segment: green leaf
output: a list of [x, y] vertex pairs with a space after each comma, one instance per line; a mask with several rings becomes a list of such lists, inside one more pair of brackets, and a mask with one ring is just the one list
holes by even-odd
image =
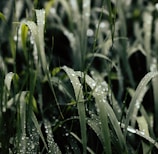
[[[144, 117], [142, 115], [141, 117], [137, 117], [137, 119], [139, 130], [143, 132], [145, 134], [143, 135], [149, 136], [148, 124], [147, 123]], [[142, 140], [143, 154], [148, 154], [146, 153], [151, 154], [151, 152], [149, 152], [151, 147], [146, 143], [143, 141]]]
[[65, 66], [63, 67], [62, 67], [67, 74], [70, 79], [71, 82], [74, 90], [77, 104], [78, 111], [80, 124], [81, 131], [82, 141], [83, 149], [83, 153], [86, 153], [87, 141], [86, 125], [86, 115], [85, 111], [84, 98], [82, 88], [82, 86], [76, 74], [75, 75], [75, 71], [72, 70], [72, 69]]
[[142, 96], [142, 91], [144, 94], [144, 90], [142, 89], [145, 89], [150, 80], [155, 77], [158, 76], [158, 72], [150, 72], [146, 74], [141, 81], [138, 86], [135, 92], [134, 96], [133, 96], [129, 106], [128, 111], [125, 122], [125, 129], [124, 134], [126, 137], [127, 133], [127, 128], [130, 120], [134, 118], [135, 120], [135, 115], [136, 117], [134, 110], [135, 112], [135, 108], [137, 108], [137, 101], [138, 103], [137, 99], [138, 101], [141, 94]]
[[6, 21], [6, 19], [3, 13], [0, 12], [0, 19], [3, 19], [1, 20]]
[[32, 111], [32, 113], [31, 117], [34, 124], [40, 136], [47, 151], [48, 151], [48, 148], [44, 137], [39, 124], [36, 117], [34, 113]]
[[[120, 150], [126, 153], [127, 153], [127, 151], [124, 137], [121, 130], [119, 123], [115, 114], [113, 110], [109, 104], [108, 103], [106, 99], [107, 94], [107, 90], [106, 90], [108, 87], [106, 83], [106, 82], [99, 83], [94, 81], [90, 76], [86, 75], [85, 76], [85, 80], [88, 85], [89, 85], [93, 92], [92, 95], [94, 96], [96, 104], [97, 104], [97, 109], [98, 107], [99, 112], [98, 112], [101, 124], [101, 132], [103, 140], [104, 145], [103, 145], [105, 153], [109, 153], [113, 152], [111, 150], [110, 135], [108, 123], [108, 117], [110, 121], [116, 134], [119, 141], [118, 144], [120, 144], [121, 149]], [[80, 76], [78, 77], [83, 77], [83, 73], [81, 72], [76, 72], [76, 75]]]
[[5, 76], [5, 78], [4, 82], [6, 86], [8, 91], [10, 91], [11, 87], [11, 83], [15, 74], [16, 73], [11, 72], [9, 73]]

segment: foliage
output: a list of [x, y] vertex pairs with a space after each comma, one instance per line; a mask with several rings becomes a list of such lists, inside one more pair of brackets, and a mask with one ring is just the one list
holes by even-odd
[[0, 153], [58, 153], [92, 153], [104, 153], [108, 154], [117, 153], [131, 154], [140, 153], [146, 154], [157, 153], [158, 149], [157, 137], [158, 135], [158, 70], [158, 56], [157, 52], [158, 44], [157, 18], [158, 12], [158, 4], [154, 1], [140, 1], [136, 2], [131, 0], [100, 0], [96, 1], [88, 0], [33, 0], [22, 1], [18, 0], [5, 1], [1, 0], [0, 5], [0, 94]]

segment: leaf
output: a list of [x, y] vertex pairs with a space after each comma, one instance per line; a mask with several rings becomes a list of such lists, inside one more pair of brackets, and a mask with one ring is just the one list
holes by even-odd
[[3, 19], [1, 20], [6, 21], [6, 19], [3, 13], [0, 12], [0, 19]]
[[77, 105], [79, 117], [81, 131], [82, 141], [83, 149], [83, 153], [86, 153], [87, 141], [86, 125], [86, 116], [84, 102], [84, 98], [82, 88], [82, 86], [78, 78], [75, 73], [72, 69], [65, 66], [61, 68], [67, 73], [67, 74], [72, 84], [75, 94]]
[[[145, 134], [143, 135], [149, 136], [148, 124], [147, 123], [144, 117], [142, 115], [141, 117], [137, 117], [138, 126], [140, 131], [141, 131]], [[148, 154], [146, 153], [151, 154], [151, 152], [149, 153], [151, 147], [146, 143], [143, 141], [142, 140], [143, 154]]]
[[31, 117], [34, 124], [39, 134], [46, 149], [48, 152], [48, 148], [44, 137], [39, 124], [36, 117], [34, 113], [32, 111], [32, 113]]
[[133, 96], [129, 106], [128, 111], [125, 122], [125, 129], [124, 133], [125, 137], [127, 134], [127, 128], [129, 124], [129, 122], [134, 116], [134, 120], [136, 115], [134, 113], [135, 108], [137, 108], [137, 101], [144, 90], [142, 89], [146, 88], [147, 85], [151, 79], [157, 76], [158, 76], [158, 72], [150, 72], [146, 74], [141, 81], [138, 86], [135, 92], [134, 96]]
[[47, 63], [44, 47], [44, 33], [45, 17], [45, 11], [43, 10], [35, 10], [36, 12], [37, 22], [37, 26], [34, 22], [30, 21], [27, 21], [23, 23], [26, 24], [29, 28], [32, 34], [32, 35], [34, 42], [34, 49], [35, 47], [34, 51], [37, 47], [38, 57], [39, 59], [44, 72], [47, 73]]
[[53, 134], [52, 131], [51, 124], [48, 120], [44, 120], [45, 131], [47, 136], [47, 140], [49, 152], [47, 153], [52, 154], [61, 154], [61, 152], [57, 144], [57, 142], [56, 144], [53, 138]]
[[8, 91], [12, 90], [11, 89], [11, 83], [13, 79], [18, 79], [19, 78], [17, 74], [12, 72], [8, 72], [10, 73], [6, 74], [4, 82]]
[[[118, 145], [119, 143], [121, 148], [120, 150], [125, 152], [126, 153], [127, 151], [125, 141], [118, 121], [113, 110], [106, 100], [106, 88], [107, 86], [105, 82], [99, 83], [94, 81], [90, 76], [86, 75], [85, 76], [85, 80], [88, 85], [89, 85], [93, 92], [93, 95], [95, 99], [97, 106], [97, 107], [99, 111], [98, 113], [100, 118], [101, 124], [101, 128], [103, 141], [104, 145], [103, 146], [106, 153], [111, 153], [110, 137], [110, 133], [109, 130], [107, 117], [108, 117], [118, 138]], [[78, 71], [76, 74], [77, 75], [81, 77], [83, 76], [83, 73]]]

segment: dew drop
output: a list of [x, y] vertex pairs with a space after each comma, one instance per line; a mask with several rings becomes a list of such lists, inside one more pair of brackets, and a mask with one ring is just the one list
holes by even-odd
[[69, 133], [66, 133], [65, 136], [69, 136]]
[[88, 37], [92, 37], [94, 34], [94, 33], [92, 29], [88, 29], [87, 31], [87, 35]]
[[158, 3], [157, 4], [156, 2], [155, 7], [158, 12]]
[[56, 9], [55, 8], [51, 8], [50, 11], [50, 13], [55, 14], [56, 13]]

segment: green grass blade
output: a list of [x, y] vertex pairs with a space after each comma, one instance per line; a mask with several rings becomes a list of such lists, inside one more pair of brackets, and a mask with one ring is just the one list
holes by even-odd
[[[148, 124], [147, 123], [144, 117], [142, 115], [141, 117], [137, 117], [138, 126], [140, 131], [141, 131], [145, 134], [143, 135], [149, 136]], [[150, 151], [150, 146], [143, 141], [142, 142], [143, 154], [148, 154], [146, 153], [150, 154], [152, 153], [148, 151]]]
[[82, 141], [83, 149], [83, 153], [86, 153], [87, 141], [86, 125], [86, 115], [85, 111], [84, 98], [82, 88], [82, 86], [78, 78], [75, 74], [75, 73], [72, 69], [65, 66], [63, 67], [62, 67], [69, 77], [74, 89], [77, 105], [79, 117], [81, 131]]
[[28, 59], [28, 54], [26, 53], [27, 51], [27, 43], [26, 45], [27, 41], [28, 31], [28, 27], [26, 25], [22, 24], [21, 27], [21, 37], [22, 45], [24, 53], [26, 59]]
[[[127, 129], [127, 131], [133, 134], [136, 134], [141, 137], [148, 141], [150, 143], [152, 143], [158, 150], [158, 142], [149, 136], [144, 134], [144, 131], [141, 131], [137, 129], [132, 128], [134, 127], [128, 126]], [[120, 126], [123, 128], [125, 128], [125, 124], [121, 123], [120, 122]]]
[[53, 138], [52, 127], [51, 129], [51, 124], [48, 120], [44, 120], [45, 131], [47, 136], [47, 140], [49, 152], [47, 153], [52, 154], [61, 154], [61, 152], [58, 146], [55, 142]]
[[34, 124], [43, 142], [44, 146], [48, 152], [48, 148], [44, 137], [39, 124], [36, 117], [34, 113], [32, 111], [32, 113], [31, 117]]
[[[158, 94], [157, 96], [158, 92], [158, 78], [154, 78], [152, 81], [153, 94], [154, 100], [154, 117], [155, 115], [154, 119], [155, 125], [155, 130], [157, 136], [158, 133], [158, 120], [157, 122], [158, 116]], [[153, 57], [152, 60], [150, 67], [151, 72], [154, 72], [158, 70], [157, 63], [157, 59]]]
[[8, 91], [12, 90], [11, 89], [11, 83], [13, 79], [16, 74], [12, 72], [8, 72], [10, 73], [6, 74], [4, 82]]
[[137, 104], [136, 104], [139, 97], [143, 90], [147, 85], [151, 79], [157, 76], [158, 76], [158, 72], [150, 72], [146, 74], [141, 81], [138, 86], [133, 97], [132, 98], [131, 102], [130, 103], [130, 107], [129, 105], [127, 116], [126, 115], [125, 128], [124, 134], [126, 137], [127, 133], [127, 128], [130, 120], [133, 118], [135, 119], [135, 116], [137, 115], [133, 114], [133, 112], [135, 109], [136, 107], [137, 109]]
[[[85, 79], [86, 83], [89, 85], [93, 92], [93, 95], [96, 101], [97, 106], [99, 110], [99, 115], [101, 123], [101, 127], [103, 136], [102, 136], [104, 144], [104, 149], [106, 153], [110, 153], [111, 151], [111, 144], [106, 142], [110, 142], [110, 134], [109, 130], [107, 117], [109, 118], [112, 125], [118, 138], [121, 149], [120, 150], [125, 152], [126, 153], [127, 151], [124, 137], [120, 128], [120, 126], [115, 114], [113, 110], [110, 106], [106, 100], [106, 97], [107, 95], [105, 91], [106, 91], [107, 84], [105, 82], [101, 83], [95, 82], [92, 78], [87, 75], [86, 74]], [[76, 72], [77, 75], [81, 77], [82, 77], [82, 73], [80, 72]], [[110, 147], [107, 147], [108, 146]]]
[[0, 12], [0, 18], [2, 21], [6, 21], [5, 15], [4, 14]]
[[44, 44], [44, 34], [45, 18], [45, 11], [43, 10], [36, 10], [37, 24], [38, 28], [37, 26], [38, 30], [37, 28], [38, 32], [38, 42], [36, 42], [37, 46], [37, 48], [39, 51], [40, 52], [39, 55], [43, 69], [46, 74], [47, 70], [47, 62], [45, 53]]
[[[112, 43], [114, 39], [115, 26], [115, 23], [113, 23], [113, 14], [111, 4], [111, 0], [106, 0], [107, 8], [108, 8], [109, 16], [109, 20], [111, 33]], [[115, 18], [115, 17], [114, 16], [114, 18]], [[105, 1], [105, 0], [104, 0], [104, 1]]]
[[45, 11], [43, 10], [36, 10], [37, 24], [37, 26], [34, 22], [30, 21], [27, 21], [23, 23], [26, 24], [29, 28], [32, 34], [34, 42], [34, 50], [36, 51], [37, 48], [38, 56], [38, 57], [41, 63], [37, 65], [41, 65], [41, 68], [42, 66], [44, 72], [46, 73], [47, 71], [47, 65], [46, 56], [44, 50], [45, 52], [44, 47], [44, 33], [45, 17]]
[[146, 11], [145, 11], [143, 15], [143, 23], [144, 39], [144, 47], [146, 52], [147, 64], [147, 69], [149, 70], [151, 62], [151, 44], [152, 28], [152, 23], [153, 17], [151, 13], [152, 12]]
[[102, 134], [100, 125], [97, 124], [100, 122], [100, 121], [98, 116], [94, 114], [92, 114], [94, 115], [90, 117], [92, 118], [88, 118], [87, 122], [90, 127], [91, 127], [98, 137], [102, 144], [103, 145], [104, 145], [103, 138], [103, 134]]
[[[75, 139], [81, 143], [82, 143], [82, 141], [75, 133], [71, 132], [70, 133]], [[87, 151], [91, 154], [96, 154], [90, 149], [87, 145]]]
[[111, 140], [109, 128], [108, 123], [108, 115], [109, 117], [108, 113], [105, 108], [106, 108], [105, 101], [106, 101], [104, 97], [105, 97], [102, 92], [102, 88], [101, 90], [98, 86], [98, 89], [97, 87], [93, 94], [95, 98], [95, 101], [97, 105], [99, 117], [100, 117], [101, 125], [101, 129], [103, 137], [104, 147], [103, 145], [105, 153], [110, 154], [112, 153], [111, 148]]

